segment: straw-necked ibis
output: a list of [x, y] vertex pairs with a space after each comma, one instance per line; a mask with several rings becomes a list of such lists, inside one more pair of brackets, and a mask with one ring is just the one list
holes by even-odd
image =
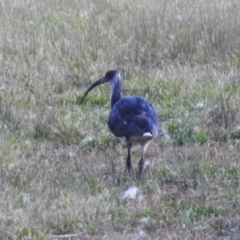
[[90, 86], [85, 93], [81, 100], [81, 104], [82, 103], [87, 94], [94, 88], [99, 85], [107, 82], [111, 83], [111, 108], [108, 119], [108, 124], [109, 128], [113, 134], [117, 137], [126, 145], [128, 152], [126, 162], [126, 168], [130, 176], [133, 172], [131, 160], [131, 148], [133, 144], [140, 144], [142, 148], [140, 161], [139, 162], [139, 170], [141, 175], [144, 164], [144, 152], [146, 151], [147, 147], [151, 140], [157, 137], [158, 133], [158, 120], [154, 109], [152, 105], [144, 99], [140, 97], [136, 96], [122, 96], [122, 79], [119, 71], [115, 70], [110, 70], [101, 78]]

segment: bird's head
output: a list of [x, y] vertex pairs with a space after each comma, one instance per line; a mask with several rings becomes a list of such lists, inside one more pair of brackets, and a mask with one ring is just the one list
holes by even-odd
[[106, 72], [105, 76], [102, 77], [90, 86], [85, 93], [80, 102], [82, 104], [85, 98], [90, 91], [97, 86], [104, 83], [108, 82], [113, 83], [114, 81], [118, 81], [121, 80], [120, 72], [116, 70], [108, 70], [110, 71]]
[[106, 72], [105, 76], [103, 77], [105, 80], [105, 82], [110, 82], [115, 81], [113, 80], [120, 77], [120, 75], [119, 71], [115, 70], [108, 70], [110, 71]]

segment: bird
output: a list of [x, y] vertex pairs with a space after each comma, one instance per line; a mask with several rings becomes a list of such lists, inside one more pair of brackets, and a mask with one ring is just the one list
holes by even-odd
[[84, 94], [80, 102], [81, 105], [87, 95], [91, 90], [99, 85], [106, 83], [111, 83], [111, 93], [110, 97], [111, 107], [108, 118], [108, 126], [110, 130], [114, 135], [120, 139], [123, 144], [127, 147], [126, 170], [130, 176], [134, 174], [131, 158], [131, 150], [132, 146], [136, 144], [140, 144], [141, 148], [141, 155], [139, 163], [139, 173], [141, 176], [144, 165], [144, 154], [147, 149], [149, 143], [158, 136], [158, 128], [159, 122], [156, 113], [152, 104], [147, 101], [143, 98], [138, 96], [122, 96], [122, 78], [118, 70], [110, 70], [105, 73], [105, 75], [98, 80], [89, 87]]

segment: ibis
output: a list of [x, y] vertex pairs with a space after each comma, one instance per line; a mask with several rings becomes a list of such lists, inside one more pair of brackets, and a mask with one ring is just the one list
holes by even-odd
[[141, 148], [141, 155], [139, 163], [139, 172], [141, 175], [144, 165], [144, 154], [146, 150], [148, 145], [152, 140], [158, 136], [158, 119], [155, 111], [152, 105], [147, 101], [143, 98], [138, 96], [122, 96], [122, 79], [119, 71], [115, 70], [111, 70], [106, 72], [105, 76], [102, 77], [97, 81], [90, 86], [84, 94], [82, 98], [80, 103], [82, 104], [85, 98], [90, 91], [97, 86], [101, 84], [109, 82], [111, 85], [111, 94], [110, 98], [111, 104], [111, 109], [108, 118], [108, 126], [110, 130], [115, 136], [119, 138], [124, 145], [126, 145], [127, 149], [126, 169], [130, 175], [134, 174], [131, 159], [131, 149], [134, 144], [140, 144]]

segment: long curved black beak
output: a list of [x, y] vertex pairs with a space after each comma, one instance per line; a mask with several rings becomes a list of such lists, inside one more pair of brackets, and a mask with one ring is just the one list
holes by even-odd
[[91, 85], [87, 90], [83, 96], [80, 102], [80, 104], [82, 104], [85, 98], [90, 91], [97, 86], [106, 82], [107, 82], [107, 79], [104, 77], [101, 78]]

